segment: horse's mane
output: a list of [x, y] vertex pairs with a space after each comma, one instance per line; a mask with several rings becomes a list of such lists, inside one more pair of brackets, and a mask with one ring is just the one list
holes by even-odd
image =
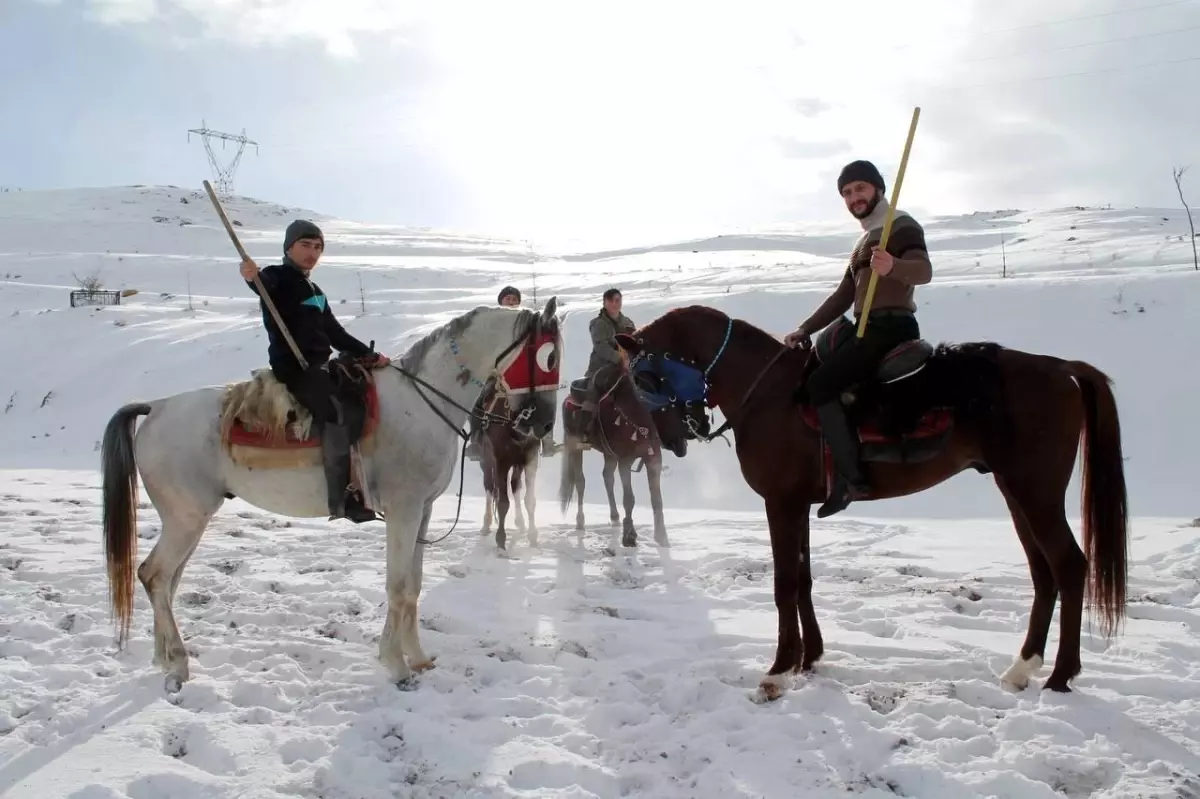
[[[683, 324], [685, 320], [698, 318], [722, 328], [732, 319], [733, 325], [732, 337], [736, 337], [755, 350], [760, 350], [763, 357], [774, 357], [784, 345], [779, 339], [750, 322], [740, 318], [733, 317], [715, 308], [701, 305], [692, 305], [671, 309], [656, 320], [645, 326], [645, 330], [677, 320], [676, 324]], [[785, 355], [781, 363], [788, 363], [791, 359]], [[795, 365], [800, 366], [798, 360]]]
[[[418, 371], [429, 352], [436, 344], [448, 337], [459, 337], [469, 328], [479, 314], [492, 309], [488, 306], [479, 306], [451, 319], [448, 323], [433, 330], [412, 344], [399, 360], [403, 367], [412, 372]], [[517, 310], [514, 320], [514, 332], [519, 326], [528, 325], [537, 312], [522, 308]]]

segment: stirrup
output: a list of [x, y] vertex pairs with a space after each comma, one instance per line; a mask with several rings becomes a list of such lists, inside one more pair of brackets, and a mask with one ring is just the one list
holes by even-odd
[[357, 491], [347, 490], [343, 496], [341, 504], [336, 513], [330, 516], [330, 520], [343, 518], [358, 524], [373, 521], [382, 521], [381, 517], [377, 515], [375, 511], [366, 507]]

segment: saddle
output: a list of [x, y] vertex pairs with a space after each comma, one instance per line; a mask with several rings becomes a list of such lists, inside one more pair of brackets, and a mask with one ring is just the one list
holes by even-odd
[[[934, 458], [948, 442], [954, 427], [953, 411], [950, 406], [928, 401], [926, 387], [915, 379], [935, 356], [935, 347], [925, 339], [901, 343], [887, 352], [880, 361], [872, 379], [850, 386], [842, 393], [841, 402], [856, 430], [862, 462], [899, 463], [921, 463]], [[856, 336], [855, 326], [847, 317], [842, 317], [818, 337], [805, 377]], [[816, 409], [801, 392], [801, 417], [810, 428], [819, 432], [821, 428]], [[832, 468], [830, 452], [826, 446], [825, 455], [828, 468]]]
[[577, 406], [588, 410], [592, 410], [598, 398], [598, 392], [595, 386], [595, 375], [579, 378], [572, 381], [569, 386], [569, 397]]
[[[221, 414], [221, 438], [223, 446], [237, 464], [257, 468], [298, 468], [321, 465], [321, 440], [313, 426], [311, 413], [300, 404], [269, 367], [252, 371], [250, 379], [226, 385], [222, 399]], [[333, 396], [341, 408], [350, 443], [362, 452], [373, 448], [375, 431], [379, 420], [379, 406], [375, 382], [370, 370], [356, 359], [341, 357], [330, 361], [328, 368], [335, 390]]]

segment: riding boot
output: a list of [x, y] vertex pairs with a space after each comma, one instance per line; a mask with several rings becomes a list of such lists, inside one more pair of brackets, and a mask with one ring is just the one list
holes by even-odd
[[371, 521], [377, 521], [379, 517], [371, 510], [364, 506], [360, 497], [349, 489], [351, 474], [349, 435], [345, 425], [334, 422], [327, 422], [322, 425], [321, 435], [323, 462], [327, 487], [327, 500], [331, 520], [337, 518], [345, 518], [356, 523]]
[[837, 476], [828, 500], [820, 507], [817, 514], [818, 518], [825, 518], [843, 510], [854, 500], [865, 498], [869, 493], [869, 485], [860, 468], [857, 433], [852, 427], [840, 402], [835, 400], [820, 406], [817, 410], [822, 430], [830, 448]]

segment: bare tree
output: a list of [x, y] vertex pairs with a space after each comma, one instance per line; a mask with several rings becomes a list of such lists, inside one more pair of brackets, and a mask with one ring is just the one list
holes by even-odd
[[100, 275], [100, 270], [98, 269], [90, 275], [80, 276], [73, 272], [72, 275], [80, 289], [89, 292], [96, 292], [101, 290], [103, 286], [103, 281]]
[[1187, 203], [1182, 190], [1182, 178], [1189, 167], [1183, 166], [1173, 168], [1173, 178], [1182, 204], [1187, 212], [1192, 244], [1194, 266], [1197, 271], [1200, 271], [1200, 260], [1197, 256], [1196, 234], [1193, 220], [1190, 208]]

